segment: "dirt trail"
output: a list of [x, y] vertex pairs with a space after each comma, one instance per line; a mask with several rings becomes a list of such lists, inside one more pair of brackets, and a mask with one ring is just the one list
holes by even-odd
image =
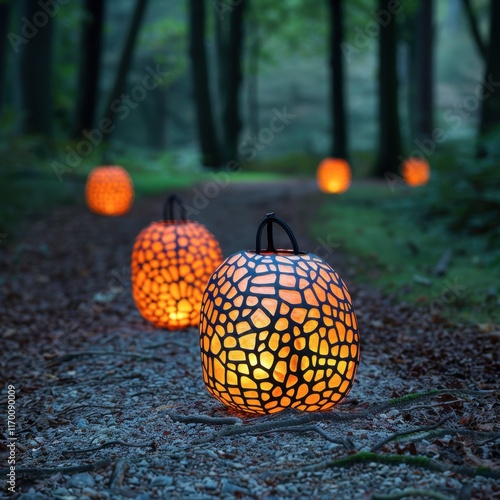
[[[347, 277], [361, 329], [362, 359], [358, 376], [349, 397], [333, 412], [347, 418], [322, 419], [306, 426], [295, 413], [256, 418], [229, 411], [206, 392], [201, 377], [197, 331], [169, 332], [157, 330], [140, 318], [129, 292], [129, 258], [134, 238], [143, 227], [161, 215], [162, 198], [138, 200], [130, 214], [119, 219], [94, 216], [81, 207], [60, 208], [44, 219], [32, 224], [22, 241], [0, 254], [2, 277], [0, 283], [0, 365], [3, 387], [0, 454], [2, 468], [8, 460], [6, 402], [8, 384], [16, 387], [16, 492], [23, 498], [240, 498], [383, 498], [376, 495], [399, 494], [410, 488], [442, 495], [438, 498], [499, 498], [499, 453], [498, 332], [481, 330], [478, 326], [456, 326], [438, 318], [424, 317], [416, 324], [408, 323], [412, 310], [404, 304], [394, 304], [378, 293], [356, 284], [356, 276]], [[226, 256], [238, 250], [254, 248], [256, 228], [265, 212], [274, 211], [291, 225], [303, 250], [313, 250], [318, 243], [310, 240], [307, 227], [321, 200], [310, 183], [289, 181], [277, 183], [228, 185], [193, 218], [202, 222], [216, 235]], [[418, 399], [376, 406], [389, 399], [434, 389], [443, 391]], [[355, 455], [361, 463], [348, 468], [332, 467], [327, 462]], [[417, 455], [434, 459], [444, 470], [430, 470], [429, 462], [410, 463]], [[496, 479], [471, 473], [478, 466], [496, 470]], [[334, 252], [328, 262], [344, 274], [342, 257]], [[190, 190], [180, 193], [187, 205], [194, 206], [196, 191]], [[420, 432], [382, 444], [382, 440], [413, 429]], [[380, 456], [396, 456], [407, 463], [377, 463]], [[10, 486], [0, 478], [0, 492]], [[268, 428], [249, 427], [268, 422]], [[227, 419], [213, 422], [212, 416]]]

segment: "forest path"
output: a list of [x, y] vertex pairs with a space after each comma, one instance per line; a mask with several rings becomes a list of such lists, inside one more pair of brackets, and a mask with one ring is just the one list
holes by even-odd
[[[374, 498], [412, 488], [440, 494], [442, 498], [494, 498], [500, 494], [498, 471], [499, 446], [498, 333], [475, 325], [463, 326], [423, 315], [416, 324], [410, 324], [411, 307], [393, 303], [375, 291], [347, 279], [356, 309], [361, 334], [362, 356], [359, 372], [351, 392], [333, 413], [348, 416], [344, 419], [325, 417], [307, 426], [296, 413], [257, 418], [229, 411], [206, 392], [201, 375], [197, 329], [173, 333], [155, 329], [139, 316], [129, 290], [129, 261], [133, 241], [140, 230], [161, 215], [162, 197], [138, 200], [129, 215], [119, 218], [97, 217], [81, 207], [65, 207], [32, 224], [21, 242], [0, 255], [0, 265], [7, 271], [0, 283], [1, 347], [0, 367], [4, 386], [16, 386], [16, 491], [26, 493], [21, 498], [233, 498]], [[225, 256], [242, 249], [253, 249], [257, 226], [265, 212], [274, 211], [290, 224], [303, 250], [313, 250], [318, 243], [308, 239], [308, 225], [319, 204], [313, 183], [292, 181], [257, 184], [227, 184], [193, 217], [206, 225], [219, 240]], [[435, 389], [443, 391], [416, 399], [376, 405], [397, 397]], [[178, 193], [191, 207], [208, 186]], [[328, 461], [355, 456], [361, 463], [350, 468], [332, 467]], [[419, 456], [434, 458], [445, 470], [431, 470], [420, 460], [415, 468], [410, 460]], [[497, 478], [486, 478], [472, 472], [478, 466], [497, 470]], [[343, 260], [334, 250], [327, 260], [343, 275]], [[382, 444], [383, 439], [414, 429], [420, 432]], [[377, 463], [389, 455], [404, 463]], [[1, 444], [2, 467], [10, 450]], [[240, 420], [211, 421], [211, 417], [235, 417]], [[7, 434], [7, 420], [4, 415], [0, 432]], [[249, 426], [269, 422], [268, 430]], [[1, 478], [0, 490], [9, 485]], [[377, 455], [362, 454], [372, 449]], [[240, 422], [249, 427], [240, 431]]]

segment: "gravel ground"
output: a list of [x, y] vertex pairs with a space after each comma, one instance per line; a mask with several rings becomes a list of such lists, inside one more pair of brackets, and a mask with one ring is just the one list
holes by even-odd
[[[362, 343], [361, 365], [351, 393], [335, 410], [306, 423], [297, 411], [257, 417], [228, 410], [204, 390], [196, 329], [174, 332], [156, 330], [139, 316], [130, 294], [128, 265], [133, 241], [139, 230], [160, 215], [162, 199], [138, 200], [129, 216], [114, 219], [94, 216], [81, 207], [62, 208], [29, 226], [25, 237], [0, 253], [3, 278], [0, 284], [0, 379], [2, 383], [1, 466], [6, 467], [9, 456], [7, 418], [7, 386], [15, 386], [16, 487], [13, 498], [32, 499], [179, 498], [354, 499], [391, 498], [500, 499], [498, 355], [499, 326], [492, 325], [454, 325], [439, 317], [422, 317], [417, 325], [409, 322], [413, 309], [357, 284], [342, 256], [333, 253], [328, 260], [347, 280], [357, 311]], [[196, 216], [218, 237], [225, 255], [254, 246], [255, 229], [264, 213], [274, 210], [292, 226], [302, 249], [314, 249], [318, 242], [308, 241], [307, 222], [314, 215], [319, 201], [312, 185], [296, 182], [257, 185], [229, 185]], [[358, 457], [361, 462], [342, 468], [336, 459]], [[438, 392], [409, 400], [393, 399], [431, 390]], [[196, 192], [180, 193], [189, 205]], [[9, 493], [4, 469], [0, 490]], [[410, 463], [419, 456], [433, 460], [429, 463]], [[492, 470], [496, 477], [483, 477], [485, 468]], [[379, 463], [385, 457], [397, 457], [392, 463]]]

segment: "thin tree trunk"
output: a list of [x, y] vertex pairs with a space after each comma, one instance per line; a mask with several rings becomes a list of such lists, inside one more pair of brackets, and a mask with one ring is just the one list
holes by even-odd
[[[113, 109], [113, 103], [119, 101], [124, 90], [127, 76], [132, 60], [133, 52], [139, 31], [144, 15], [147, 4], [147, 0], [137, 0], [131, 23], [122, 53], [114, 82], [107, 105], [105, 109], [103, 120], [109, 120], [113, 121], [113, 116], [115, 112]], [[109, 140], [111, 133], [104, 135], [104, 140]]]
[[[53, 121], [52, 74], [54, 21], [51, 16], [47, 16], [47, 22], [44, 26], [39, 28], [34, 38], [20, 48], [20, 80], [22, 109], [23, 116], [21, 129], [23, 133], [41, 135], [47, 138], [49, 146], [52, 147]], [[27, 0], [24, 4], [23, 14], [29, 21], [40, 11], [40, 7], [36, 2]]]
[[[385, 27], [380, 26], [379, 43], [379, 137], [378, 158], [375, 173], [379, 176], [384, 176], [387, 172], [397, 173], [400, 162], [398, 158], [402, 153], [398, 104], [397, 52], [397, 19], [393, 18]], [[379, 11], [387, 11], [390, 0], [379, 0]]]
[[230, 25], [229, 40], [227, 54], [227, 70], [226, 77], [227, 81], [223, 111], [223, 124], [225, 148], [225, 157], [226, 161], [233, 160], [237, 160], [238, 150], [238, 139], [242, 126], [242, 122], [240, 114], [239, 98], [242, 80], [242, 56], [244, 36], [244, 19], [245, 7], [247, 2], [244, 0], [234, 7], [230, 15]]
[[251, 135], [256, 135], [259, 130], [259, 103], [258, 96], [259, 64], [261, 41], [259, 27], [257, 21], [252, 22], [252, 43], [250, 44], [248, 68], [249, 66], [248, 87], [248, 122]]
[[0, 73], [0, 112], [2, 107], [6, 100], [5, 97], [5, 78], [6, 58], [6, 53], [8, 30], [9, 26], [10, 12], [10, 2], [6, 3], [0, 3], [0, 68], [4, 69]]
[[417, 123], [417, 91], [418, 80], [417, 65], [418, 23], [416, 14], [411, 14], [406, 17], [405, 28], [406, 35], [405, 39], [407, 47], [406, 68], [406, 80], [405, 84], [407, 96], [407, 129], [410, 139], [419, 138]]
[[344, 33], [343, 0], [329, 0], [331, 35], [330, 33], [331, 74], [331, 115], [333, 131], [333, 139], [332, 152], [335, 157], [342, 158], [347, 158], [347, 139], [346, 122], [345, 103], [344, 80], [343, 55], [341, 46], [344, 38]]
[[197, 120], [199, 138], [202, 157], [202, 164], [209, 167], [221, 167], [222, 163], [219, 144], [214, 123], [214, 118], [209, 87], [209, 76], [205, 48], [205, 22], [206, 18], [205, 5], [205, 0], [190, 0], [190, 56], [191, 58]]
[[[484, 78], [484, 89], [485, 97], [482, 102], [479, 131], [480, 136], [484, 136], [496, 129], [500, 122], [500, 92], [495, 88], [500, 79], [500, 58], [498, 55], [500, 51], [500, 2], [497, 0], [490, 0], [490, 15], [489, 40]], [[478, 148], [478, 155], [483, 156], [486, 152], [481, 145]]]
[[481, 36], [479, 29], [477, 17], [469, 0], [462, 0], [466, 16], [473, 39], [475, 41], [476, 47], [482, 59], [486, 61], [487, 53], [487, 48], [485, 43]]
[[83, 130], [93, 128], [99, 92], [100, 61], [102, 46], [102, 35], [104, 19], [104, 0], [85, 0], [85, 7], [87, 19], [84, 22], [82, 42], [82, 47], [83, 57], [80, 70], [80, 93], [76, 119], [76, 125], [74, 133], [74, 138], [79, 138]]
[[415, 90], [416, 106], [415, 104], [416, 132], [419, 137], [431, 137], [433, 128], [433, 97], [434, 73], [433, 68], [434, 26], [433, 22], [434, 16], [434, 0], [420, 0], [419, 9], [417, 16], [417, 26], [416, 63], [416, 76], [418, 83]]

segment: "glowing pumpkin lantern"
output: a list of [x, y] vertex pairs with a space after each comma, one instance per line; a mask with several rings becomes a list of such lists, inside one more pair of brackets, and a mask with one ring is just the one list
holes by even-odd
[[351, 180], [351, 170], [347, 161], [339, 158], [325, 158], [319, 165], [317, 171], [317, 182], [321, 191], [328, 193], [339, 194], [347, 191], [350, 186]]
[[95, 168], [91, 171], [87, 179], [85, 190], [86, 201], [89, 209], [93, 212], [100, 215], [115, 216], [123, 215], [128, 212], [132, 205], [134, 198], [134, 188], [132, 180], [130, 176], [126, 170], [119, 166], [103, 166]]
[[426, 159], [413, 157], [406, 160], [403, 164], [403, 169], [402, 171], [405, 181], [409, 186], [416, 187], [427, 184], [430, 178], [430, 168], [429, 164]]
[[[143, 317], [158, 327], [174, 330], [199, 325], [200, 307], [204, 289], [211, 275], [223, 260], [219, 244], [213, 235], [201, 224], [195, 221], [186, 220], [184, 206], [178, 197], [174, 195], [165, 201], [164, 212], [164, 220], [153, 222], [139, 234], [136, 239], [131, 258], [131, 271], [133, 296], [136, 306]], [[174, 203], [180, 207], [181, 219], [176, 221], [173, 217]], [[171, 212], [168, 216], [168, 206]]]
[[[290, 407], [305, 411], [325, 410], [331, 408], [347, 395], [354, 381], [360, 357], [358, 328], [352, 302], [344, 282], [325, 261], [313, 254], [300, 252], [292, 232], [286, 224], [272, 213], [265, 216], [257, 231], [256, 251], [242, 251], [229, 256], [214, 273], [207, 286], [201, 307], [200, 342], [203, 377], [208, 391], [227, 406], [243, 411], [257, 413], [274, 413]], [[293, 250], [274, 249], [272, 233], [272, 223], [280, 224], [292, 241]], [[262, 251], [260, 242], [262, 229], [267, 225], [268, 250]]]

